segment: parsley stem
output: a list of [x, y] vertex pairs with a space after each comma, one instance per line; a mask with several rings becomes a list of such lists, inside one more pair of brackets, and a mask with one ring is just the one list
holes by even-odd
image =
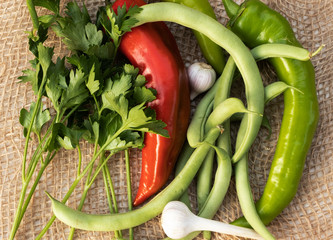
[[[118, 213], [118, 208], [116, 198], [116, 196], [113, 183], [108, 166], [106, 165], [108, 164], [104, 164], [103, 168], [103, 172], [105, 173], [107, 180], [108, 186], [110, 190], [112, 198], [113, 206], [114, 204], [114, 209], [115, 213]], [[94, 183], [93, 182], [93, 180], [92, 180], [90, 184]]]
[[[84, 188], [80, 201], [78, 208], [77, 208], [79, 211], [82, 210], [83, 205], [87, 195], [89, 188], [88, 186], [89, 184], [90, 177], [92, 173], [94, 164], [93, 163], [90, 167], [86, 180]], [[80, 176], [81, 172], [81, 160], [82, 162], [80, 155], [82, 154], [79, 154], [79, 162], [77, 172], [77, 176]], [[71, 228], [68, 238], [68, 240], [73, 239], [75, 228]], [[93, 156], [95, 156], [95, 155], [97, 151], [97, 140], [99, 139], [95, 139], [95, 144]], [[78, 146], [78, 151], [81, 152], [79, 149], [80, 149], [79, 144]], [[103, 158], [104, 153], [102, 153], [102, 157], [100, 158]], [[95, 163], [95, 160], [94, 161]]]
[[35, 8], [34, 1], [32, 0], [28, 0], [26, 1], [29, 12], [30, 13], [33, 25], [33, 31], [34, 33], [38, 30], [39, 26], [39, 22], [37, 13]]
[[38, 162], [39, 157], [31, 160], [31, 164], [29, 164], [28, 170], [29, 170], [28, 174], [28, 178], [27, 179], [26, 172], [26, 166], [30, 136], [35, 119], [38, 111], [41, 106], [41, 101], [43, 89], [43, 87], [46, 81], [46, 78], [44, 77], [40, 87], [38, 91], [37, 101], [32, 115], [31, 121], [27, 130], [26, 138], [23, 157], [22, 168], [22, 189], [20, 197], [16, 215], [13, 226], [12, 231], [11, 229], [10, 239], [13, 239], [15, 235], [19, 225], [21, 217], [20, 216], [22, 213], [22, 207], [27, 189], [29, 183], [35, 169]]
[[38, 93], [37, 96], [37, 100], [32, 116], [31, 121], [27, 130], [26, 139], [24, 150], [23, 160], [22, 169], [22, 181], [25, 182], [26, 174], [26, 165], [28, 148], [29, 144], [30, 136], [35, 119], [38, 111], [41, 106], [42, 92], [43, 94], [44, 86], [45, 84], [47, 79], [45, 75], [44, 75], [40, 86], [39, 87]]
[[79, 175], [81, 171], [82, 159], [82, 152], [79, 144], [78, 143], [77, 147], [79, 159], [77, 171], [77, 175]]
[[[49, 151], [44, 161], [42, 156], [47, 148], [52, 137], [52, 130], [54, 125], [57, 121], [59, 115], [57, 115], [52, 121], [46, 132], [42, 138], [38, 134], [38, 139], [39, 143], [31, 158], [28, 166], [26, 170], [27, 151], [27, 147], [25, 149], [25, 152], [23, 160], [24, 177], [19, 202], [12, 229], [11, 228], [10, 239], [13, 239], [18, 229], [18, 227], [23, 218], [25, 212], [29, 204], [32, 197], [41, 177], [45, 170], [48, 165], [55, 156], [58, 151], [50, 152]], [[37, 112], [40, 106], [42, 93], [43, 84], [47, 81], [43, 81], [38, 94], [38, 99], [34, 110], [32, 119], [27, 133], [26, 146], [29, 144], [28, 137], [31, 132], [33, 122], [36, 117]], [[25, 198], [28, 188], [30, 182], [40, 159], [41, 159], [41, 166], [39, 170], [32, 186], [29, 192], [27, 197]], [[75, 111], [71, 111], [66, 117], [67, 118]]]
[[101, 110], [98, 102], [96, 98], [95, 94], [92, 94], [92, 96], [95, 102], [95, 106], [96, 106], [99, 117], [100, 119], [101, 114]]
[[[103, 167], [103, 177], [106, 193], [109, 207], [110, 213], [117, 213], [118, 211], [117, 204], [115, 196], [114, 188], [112, 182], [112, 180], [110, 174], [108, 174], [109, 170], [107, 164], [107, 162]], [[115, 236], [118, 240], [118, 238], [122, 238], [122, 234], [121, 231], [114, 231]], [[108, 158], [112, 157], [111, 156], [111, 154], [110, 154]], [[91, 181], [91, 185], [93, 182], [94, 181]], [[103, 164], [103, 159], [101, 161]]]
[[20, 216], [22, 212], [22, 209], [21, 209], [24, 202], [25, 192], [26, 194], [28, 184], [25, 181], [22, 186], [22, 188], [18, 205], [15, 217], [11, 231], [9, 239], [14, 239], [14, 237], [17, 231], [20, 221]]
[[[50, 134], [54, 125], [55, 121], [55, 119], [54, 118], [50, 126], [47, 130], [45, 134], [38, 145], [31, 158], [31, 159], [27, 168], [27, 172], [30, 173], [31, 171], [32, 166], [34, 162], [34, 161], [38, 161], [38, 160], [41, 156], [44, 151], [46, 150], [48, 145], [51, 138], [51, 136]], [[44, 163], [43, 159], [41, 162]]]
[[45, 160], [42, 164], [40, 170], [39, 170], [33, 185], [30, 190], [28, 195], [26, 199], [22, 209], [22, 213], [20, 217], [20, 222], [22, 219], [24, 214], [23, 214], [28, 206], [29, 203], [36, 188], [40, 179], [41, 178], [44, 171], [48, 165], [52, 160], [55, 156], [57, 152], [58, 151], [56, 151], [51, 154], [52, 153], [49, 153]]
[[19, 202], [12, 229], [10, 235], [9, 239], [14, 239], [16, 233], [19, 225], [22, 220], [24, 214], [33, 194], [42, 175], [45, 169], [49, 163], [54, 157], [55, 153], [51, 155], [50, 151], [45, 160], [42, 164], [37, 176], [32, 186], [26, 199], [25, 198], [28, 186], [38, 162], [41, 152], [34, 161], [33, 160], [34, 164], [32, 164], [32, 170], [26, 179], [27, 180], [23, 183], [21, 192]]
[[25, 183], [26, 181], [26, 167], [27, 155], [29, 144], [30, 136], [32, 129], [33, 124], [39, 108], [40, 107], [41, 97], [42, 96], [39, 96], [37, 101], [35, 109], [34, 109], [31, 121], [27, 130], [26, 139], [25, 143], [23, 159], [22, 168], [22, 182]]
[[[118, 209], [117, 204], [116, 197], [113, 184], [107, 163], [103, 166], [103, 175], [105, 186], [106, 191], [108, 200], [109, 207], [110, 209], [110, 213], [118, 213]], [[122, 233], [119, 229], [119, 231], [114, 231], [116, 239], [117, 238], [122, 238]], [[93, 182], [94, 181], [91, 181], [91, 185]], [[113, 202], [113, 206], [112, 208], [112, 204]], [[113, 209], [114, 206], [114, 211]]]
[[109, 211], [111, 214], [115, 212], [112, 206], [112, 200], [110, 190], [108, 186], [108, 182], [107, 177], [104, 171], [104, 167], [103, 169], [103, 177], [105, 188], [106, 193], [107, 197], [107, 199], [109, 207]]
[[[133, 208], [132, 203], [132, 196], [131, 183], [130, 166], [129, 150], [127, 149], [123, 152], [125, 152], [125, 156], [126, 174], [127, 190], [128, 206], [128, 210], [131, 211], [132, 211]], [[134, 239], [133, 232], [133, 228], [130, 228], [129, 231], [129, 239], [132, 240]]]
[[[124, 131], [126, 130], [126, 126], [122, 126], [109, 140], [104, 144], [92, 158], [91, 160], [83, 170], [77, 177], [72, 184], [64, 197], [62, 201], [62, 203], [66, 203], [69, 198], [80, 181], [90, 169], [93, 165], [96, 160], [104, 151], [107, 146]], [[35, 239], [37, 240], [41, 239], [43, 236], [51, 226], [56, 218], [55, 215], [53, 215], [42, 230]], [[95, 171], [95, 173], [92, 178], [92, 180], [94, 180], [106, 162], [105, 160]]]
[[[83, 205], [89, 190], [94, 180], [94, 179], [90, 181], [89, 180], [90, 177], [87, 177], [87, 180], [85, 184], [81, 199], [78, 208], [77, 206], [77, 210], [81, 211], [83, 207]], [[106, 159], [105, 156], [105, 151], [101, 153], [101, 156], [99, 165], [101, 165], [108, 161], [108, 160], [111, 156], [110, 154]], [[69, 240], [73, 239], [75, 230], [75, 228], [71, 228], [68, 238], [68, 240]], [[107, 196], [108, 198], [110, 213], [113, 213], [113, 211], [111, 199], [109, 199], [109, 193]], [[106, 190], [109, 191], [108, 187], [107, 186], [107, 179], [105, 174], [104, 173], [104, 166], [103, 169], [103, 176], [105, 184]], [[116, 230], [115, 232], [115, 236], [118, 237], [119, 237], [119, 235]], [[97, 169], [97, 172], [96, 177], [99, 172]], [[89, 173], [91, 174], [91, 170]], [[91, 168], [92, 170], [92, 167]]]
[[[85, 183], [83, 192], [81, 197], [80, 202], [77, 208], [77, 210], [81, 211], [83, 207], [84, 203], [88, 193], [88, 191], [90, 188], [89, 183], [89, 179], [93, 169], [93, 165], [92, 165], [89, 172]], [[75, 230], [75, 228], [71, 227], [70, 232], [68, 238], [68, 240], [73, 239]], [[80, 161], [79, 159], [78, 176], [80, 175], [80, 171], [79, 170], [81, 167]], [[103, 152], [101, 155], [101, 161], [105, 159], [104, 154]], [[95, 152], [94, 153], [95, 155]]]
[[79, 104], [75, 106], [74, 106], [68, 114], [60, 121], [61, 117], [62, 118], [64, 114], [64, 111], [61, 115], [59, 114], [60, 117], [57, 118], [59, 118], [58, 121], [63, 123], [77, 110], [80, 106], [80, 104]]

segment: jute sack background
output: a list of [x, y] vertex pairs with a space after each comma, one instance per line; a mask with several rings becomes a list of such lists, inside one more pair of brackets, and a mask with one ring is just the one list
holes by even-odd
[[[333, 155], [333, 10], [333, 0], [266, 0], [269, 6], [283, 14], [290, 22], [299, 40], [306, 49], [313, 50], [325, 43], [325, 48], [312, 59], [316, 72], [317, 89], [320, 107], [320, 121], [306, 164], [297, 195], [289, 206], [269, 227], [273, 234], [280, 239], [333, 239]], [[0, 167], [0, 239], [8, 239], [21, 188], [21, 162], [24, 143], [23, 130], [19, 122], [19, 112], [22, 107], [28, 108], [34, 97], [30, 84], [20, 84], [17, 78], [21, 75], [21, 71], [29, 66], [29, 62], [33, 57], [29, 50], [25, 31], [30, 30], [32, 26], [30, 16], [24, 0], [1, 0], [0, 5]], [[75, 176], [78, 156], [74, 151], [61, 151], [49, 166], [43, 176], [17, 233], [16, 239], [34, 239], [52, 215], [49, 198], [44, 194], [46, 190], [57, 199], [61, 199], [67, 191]], [[262, 129], [250, 153], [249, 168], [254, 198], [258, 199], [261, 194], [267, 178], [271, 160], [273, 156], [283, 110], [283, 98], [279, 97], [267, 106], [266, 113], [271, 121], [273, 132], [271, 138], [267, 140], [268, 130]], [[186, 64], [203, 59], [191, 31], [174, 24], [169, 24]], [[120, 212], [127, 211], [127, 206], [124, 159], [122, 154], [118, 154], [109, 164], [116, 190]], [[89, 193], [83, 211], [93, 213], [108, 213], [108, 208], [102, 179], [97, 179]], [[215, 219], [228, 222], [241, 215], [235, 191], [234, 181], [232, 181], [229, 191]], [[134, 229], [135, 239], [160, 239], [165, 237], [158, 217]], [[140, 151], [130, 151], [133, 188], [133, 196], [136, 192], [140, 175]], [[66, 239], [69, 231], [67, 226], [56, 220], [43, 239]], [[102, 233], [76, 230], [75, 239], [111, 239], [114, 234], [110, 232]], [[55, 47], [56, 55], [66, 55], [65, 46], [51, 33], [47, 44]], [[210, 1], [221, 23], [225, 24], [228, 20], [220, 0]], [[265, 83], [276, 80], [274, 73], [267, 64], [260, 64]], [[104, 1], [86, 0], [85, 3], [93, 18], [99, 6], [103, 5]], [[83, 184], [80, 184], [67, 203], [73, 208], [78, 205]], [[83, 157], [87, 163], [92, 153], [92, 147], [82, 141]], [[213, 239], [230, 239], [232, 237], [213, 234]], [[193, 191], [190, 195], [195, 203]]]

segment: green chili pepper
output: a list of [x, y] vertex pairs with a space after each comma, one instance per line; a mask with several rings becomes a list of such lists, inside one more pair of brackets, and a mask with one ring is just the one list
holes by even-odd
[[[268, 178], [263, 194], [256, 204], [257, 210], [262, 220], [267, 226], [275, 217], [279, 215], [295, 196], [302, 174], [307, 153], [310, 147], [316, 128], [319, 116], [319, 110], [316, 92], [314, 67], [310, 61], [302, 61], [286, 58], [273, 58], [269, 60], [276, 72], [279, 79], [292, 87], [286, 90], [284, 96], [284, 103], [285, 105], [277, 147]], [[291, 27], [287, 20], [277, 12], [271, 9], [263, 3], [257, 0], [248, 0], [239, 6], [231, 0], [222, 0], [230, 19], [229, 28], [235, 33], [251, 48], [266, 43], [281, 43], [301, 47], [301, 45], [297, 40]], [[240, 218], [232, 223], [241, 226], [250, 226], [244, 218]]]
[[[197, 31], [193, 31], [193, 33], [196, 38], [200, 48], [203, 55], [207, 61], [214, 69], [218, 74], [222, 73], [225, 63], [223, 49], [219, 46], [213, 42], [207, 37], [203, 34]], [[217, 19], [213, 9], [210, 4], [208, 0], [161, 0], [167, 2], [172, 2], [185, 5], [201, 12], [215, 19]]]

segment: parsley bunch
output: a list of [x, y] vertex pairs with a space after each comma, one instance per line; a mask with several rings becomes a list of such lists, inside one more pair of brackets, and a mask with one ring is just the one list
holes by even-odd
[[[156, 91], [145, 87], [146, 80], [136, 68], [117, 59], [117, 50], [122, 36], [125, 32], [129, 31], [136, 21], [131, 16], [141, 9], [135, 7], [126, 12], [125, 6], [119, 9], [117, 16], [108, 6], [99, 10], [97, 23], [93, 23], [84, 5], [81, 9], [76, 2], [69, 2], [66, 7], [65, 16], [61, 16], [59, 12], [59, 0], [27, 0], [28, 7], [31, 14], [34, 28], [28, 35], [29, 43], [29, 48], [35, 57], [31, 62], [31, 68], [23, 71], [22, 82], [29, 82], [36, 96], [36, 101], [32, 102], [29, 110], [21, 109], [19, 121], [24, 128], [24, 135], [26, 139], [22, 164], [22, 189], [17, 210], [9, 239], [13, 239], [40, 179], [47, 166], [61, 149], [70, 150], [77, 149], [79, 158], [78, 163], [77, 176], [62, 201], [66, 202], [79, 182], [86, 176], [86, 180], [78, 210], [82, 209], [88, 190], [98, 175], [102, 170], [110, 211], [117, 212], [117, 206], [110, 172], [106, 163], [110, 157], [121, 151], [125, 151], [127, 172], [129, 174], [129, 167], [128, 148], [143, 148], [144, 132], [150, 132], [168, 136], [164, 123], [156, 119], [154, 110], [146, 107], [148, 102], [155, 100]], [[59, 58], [55, 60], [53, 48], [45, 46], [47, 35], [51, 28], [62, 40], [71, 52], [70, 57]], [[94, 153], [89, 163], [83, 168], [81, 163], [82, 157], [80, 146], [80, 141], [87, 141], [94, 145]], [[52, 13], [42, 16], [36, 16], [36, 5], [47, 9]], [[32, 136], [36, 136], [37, 141], [34, 152], [28, 160], [28, 150], [34, 142]], [[41, 239], [56, 217], [52, 217], [37, 238]], [[42, 100], [47, 99], [51, 106], [47, 109]], [[122, 237], [122, 232], [115, 232], [115, 237]], [[37, 172], [37, 178], [32, 180], [33, 175]], [[129, 189], [131, 184], [127, 174]], [[73, 228], [69, 238], [73, 237]], [[130, 203], [131, 192], [128, 193]]]

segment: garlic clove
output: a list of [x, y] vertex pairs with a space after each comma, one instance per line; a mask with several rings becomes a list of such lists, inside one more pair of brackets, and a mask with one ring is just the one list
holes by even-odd
[[191, 90], [191, 97], [190, 95], [191, 100], [192, 100], [200, 94], [206, 91], [212, 87], [216, 80], [216, 73], [213, 68], [209, 65], [203, 62], [196, 62], [194, 63], [188, 67], [188, 73]]

